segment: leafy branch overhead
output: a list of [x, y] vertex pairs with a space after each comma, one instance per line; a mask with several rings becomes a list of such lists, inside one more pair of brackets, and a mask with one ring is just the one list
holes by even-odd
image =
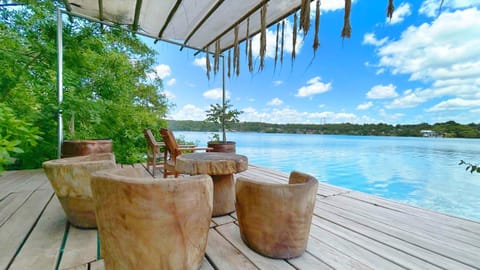
[[468, 171], [470, 171], [470, 173], [477, 172], [475, 173], [480, 173], [480, 166], [478, 165], [473, 164], [468, 162], [463, 161], [465, 160], [460, 160], [459, 166], [460, 165], [467, 165], [465, 170]]

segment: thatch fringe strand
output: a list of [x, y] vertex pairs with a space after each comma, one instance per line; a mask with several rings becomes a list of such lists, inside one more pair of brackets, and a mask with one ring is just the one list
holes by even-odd
[[282, 21], [281, 29], [282, 27], [281, 32], [281, 46], [280, 59], [280, 63], [283, 64], [284, 47], [284, 43], [285, 31], [284, 33], [285, 27], [285, 20]]
[[300, 11], [300, 29], [303, 29], [304, 35], [305, 36], [306, 36], [309, 30], [310, 26], [310, 4], [311, 0], [302, 0], [302, 3]]
[[393, 15], [394, 9], [394, 5], [393, 0], [389, 0], [389, 3], [387, 9], [387, 17], [391, 20]]
[[351, 2], [351, 0], [345, 0], [344, 23], [344, 25], [341, 33], [341, 37], [344, 38], [346, 37], [349, 38], [351, 37], [351, 31], [352, 31], [350, 23]]
[[314, 56], [317, 50], [319, 46], [319, 39], [318, 34], [319, 36], [320, 20], [320, 0], [317, 0], [316, 2], [315, 21], [315, 27], [314, 42], [313, 44]]
[[280, 24], [277, 24], [276, 27], [276, 39], [275, 52], [274, 65], [274, 69], [276, 69], [277, 62], [278, 56], [279, 42], [280, 28]]
[[249, 34], [250, 22], [250, 18], [247, 18], [247, 27], [246, 31], [245, 44], [245, 54], [248, 55], [248, 46], [249, 48], [248, 44], [250, 40], [249, 41], [250, 32]]
[[294, 15], [293, 33], [292, 41], [293, 43], [291, 56], [292, 58], [292, 63], [294, 59], [295, 61], [296, 53], [296, 49], [297, 31], [297, 23], [298, 17], [296, 12]]
[[206, 72], [208, 80], [210, 79], [210, 74], [211, 68], [209, 53], [209, 47], [207, 46], [205, 50], [206, 52]]
[[236, 71], [236, 75], [239, 76], [240, 72], [240, 54], [239, 41], [238, 43], [239, 37], [238, 39], [239, 32], [239, 28], [237, 24], [234, 29], [234, 64], [234, 70]]
[[216, 74], [219, 70], [219, 64], [220, 46], [220, 41], [219, 39], [215, 41], [215, 45], [214, 62], [214, 74]]
[[260, 62], [259, 69], [262, 70], [263, 70], [264, 66], [265, 55], [266, 51], [266, 18], [267, 6], [266, 4], [262, 6], [261, 11], [261, 27], [260, 46]]
[[227, 71], [227, 75], [230, 79], [231, 75], [231, 50], [228, 50], [228, 58], [227, 67], [228, 65]]

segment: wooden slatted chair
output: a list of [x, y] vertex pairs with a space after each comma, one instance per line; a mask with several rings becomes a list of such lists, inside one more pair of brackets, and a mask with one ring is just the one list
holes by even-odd
[[163, 177], [165, 178], [169, 175], [173, 175], [177, 178], [179, 173], [175, 170], [176, 158], [184, 152], [194, 152], [199, 150], [210, 151], [214, 148], [203, 148], [195, 147], [194, 145], [190, 146], [183, 145], [179, 146], [171, 130], [165, 128], [161, 128], [160, 133], [162, 137], [165, 144], [165, 154], [163, 170]]
[[[165, 154], [160, 152], [165, 145], [163, 142], [157, 142], [151, 130], [149, 129], [144, 129], [143, 131], [147, 144], [147, 160], [146, 164], [147, 166], [147, 170], [151, 173], [154, 178], [155, 176], [155, 170], [158, 168], [162, 168], [163, 162], [165, 158]], [[151, 172], [150, 170], [150, 165], [152, 168]]]

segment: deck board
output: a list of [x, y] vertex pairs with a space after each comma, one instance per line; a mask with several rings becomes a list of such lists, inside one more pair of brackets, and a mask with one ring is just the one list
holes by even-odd
[[[236, 213], [220, 217], [213, 218], [209, 232], [206, 255], [200, 269], [206, 270], [217, 269], [429, 269], [480, 269], [480, 222], [456, 217], [323, 183], [319, 183], [317, 197], [307, 250], [302, 256], [287, 260], [275, 260], [259, 255], [245, 245], [240, 236]], [[82, 230], [71, 226], [67, 227], [66, 217], [48, 182], [42, 170], [10, 171], [0, 176], [0, 259], [0, 268], [17, 269], [53, 269], [61, 253], [58, 269], [79, 269], [101, 270], [105, 268], [103, 260], [98, 258], [97, 250], [98, 246], [96, 230]], [[278, 183], [288, 183], [288, 174], [266, 168], [250, 165], [248, 170], [237, 175], [257, 180]], [[141, 164], [119, 166], [145, 168]], [[61, 249], [64, 238], [66, 239], [62, 254]]]
[[44, 213], [39, 220], [32, 233], [24, 245], [9, 269], [54, 269], [55, 265], [56, 265], [67, 221], [62, 209], [60, 203], [56, 197], [53, 197], [51, 201], [48, 205]]

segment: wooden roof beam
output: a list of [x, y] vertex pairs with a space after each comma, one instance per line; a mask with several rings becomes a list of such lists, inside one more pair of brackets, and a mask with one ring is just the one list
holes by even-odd
[[238, 20], [231, 25], [225, 30], [220, 34], [210, 41], [204, 46], [201, 47], [205, 48], [209, 46], [215, 42], [217, 40], [230, 31], [235, 28], [235, 26], [241, 23], [242, 22], [258, 10], [263, 6], [267, 4], [270, 0], [263, 0], [253, 8], [250, 10], [243, 16]]
[[140, 14], [141, 9], [142, 5], [142, 0], [137, 0], [136, 2], [136, 6], [135, 10], [134, 19], [132, 26], [132, 30], [136, 32], [138, 30], [138, 26]]
[[[187, 44], [190, 39], [197, 31], [210, 17], [224, 2], [224, 0], [219, 0], [207, 13], [200, 21], [192, 30], [188, 35], [184, 42], [185, 46]], [[183, 45], [180, 49], [181, 50], [183, 49]]]
[[170, 11], [168, 16], [163, 26], [158, 35], [158, 38], [162, 38], [163, 33], [175, 14], [178, 8], [182, 1], [183, 0], [177, 0], [174, 6], [171, 11]]

